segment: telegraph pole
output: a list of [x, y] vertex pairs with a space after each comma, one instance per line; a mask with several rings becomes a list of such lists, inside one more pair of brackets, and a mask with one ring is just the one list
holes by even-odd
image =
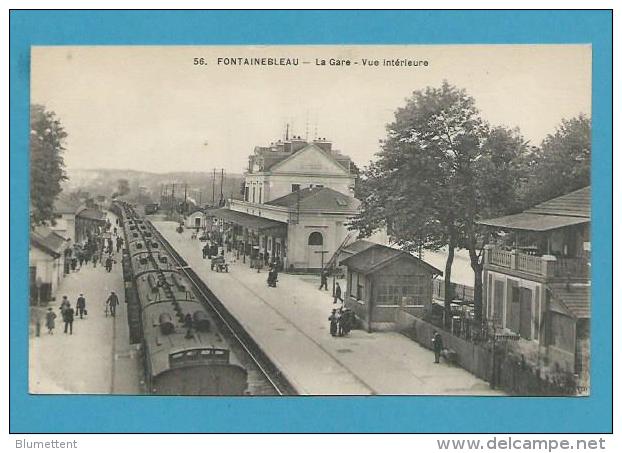
[[225, 203], [223, 203], [224, 199], [223, 192], [224, 174], [224, 168], [221, 169], [221, 174], [220, 193], [220, 197], [219, 206], [221, 206]]
[[216, 172], [216, 168], [213, 169], [212, 189], [212, 206], [216, 205], [215, 204], [215, 182]]
[[185, 183], [184, 186], [184, 201], [183, 214], [186, 215], [187, 213], [187, 183]]

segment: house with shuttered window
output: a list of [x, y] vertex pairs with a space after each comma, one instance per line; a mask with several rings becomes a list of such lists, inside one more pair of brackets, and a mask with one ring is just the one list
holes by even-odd
[[544, 202], [521, 213], [478, 222], [496, 231], [502, 238], [497, 244], [486, 246], [483, 278], [484, 288], [484, 312], [490, 324], [499, 332], [518, 334], [520, 339], [515, 346], [527, 359], [539, 367], [565, 371], [588, 379], [589, 374], [590, 322], [590, 298], [591, 292], [590, 265], [591, 243], [590, 238], [591, 194], [589, 186]]

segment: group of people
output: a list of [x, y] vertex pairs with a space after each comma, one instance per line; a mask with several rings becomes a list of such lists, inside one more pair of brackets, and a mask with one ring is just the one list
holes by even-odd
[[349, 309], [344, 307], [340, 307], [339, 309], [332, 309], [332, 312], [328, 319], [330, 322], [330, 334], [333, 336], [340, 336], [348, 335], [354, 326], [355, 322], [355, 316], [353, 311]]
[[[59, 309], [61, 318], [64, 325], [64, 334], [73, 335], [73, 323], [75, 318], [79, 316], [79, 319], [83, 319], [88, 316], [88, 311], [86, 307], [86, 297], [81, 292], [75, 303], [75, 310], [72, 306], [67, 296], [63, 296]], [[109, 313], [114, 317], [116, 313], [116, 308], [119, 304], [119, 299], [115, 292], [112, 290], [105, 302], [105, 312], [107, 317]], [[49, 307], [46, 313], [46, 326], [49, 335], [53, 335], [57, 316], [52, 307]]]
[[[64, 333], [72, 335], [73, 333], [73, 327], [74, 317], [79, 316], [82, 320], [88, 313], [86, 307], [86, 299], [83, 293], [80, 294], [76, 301], [76, 309], [74, 309], [66, 296], [63, 296], [61, 304], [59, 308], [62, 320], [64, 324]], [[46, 327], [48, 330], [48, 334], [53, 334], [55, 327], [55, 320], [57, 316], [54, 312], [52, 307], [49, 307], [46, 316]]]
[[[95, 269], [98, 262], [104, 265], [107, 272], [111, 272], [114, 262], [115, 248], [117, 253], [122, 249], [124, 241], [118, 231], [119, 220], [117, 218], [115, 227], [107, 218], [105, 224], [90, 233], [84, 242], [76, 244], [66, 252], [66, 260], [71, 271], [78, 271], [85, 265], [92, 262]], [[73, 335], [73, 323], [75, 318], [84, 319], [88, 314], [86, 298], [82, 292], [76, 300], [74, 309], [67, 296], [63, 296], [60, 307], [60, 317], [64, 325], [64, 334]], [[118, 297], [113, 290], [105, 301], [105, 314], [115, 316], [116, 308], [119, 304]], [[45, 314], [45, 324], [48, 332], [51, 336], [55, 331], [57, 315], [50, 306]]]
[[278, 280], [278, 276], [279, 268], [276, 262], [272, 262], [269, 266], [268, 272], [267, 283], [269, 287], [276, 287], [276, 284]]
[[113, 227], [108, 219], [103, 228], [99, 228], [87, 237], [84, 242], [74, 244], [73, 248], [66, 249], [66, 270], [68, 274], [69, 270], [73, 272], [78, 271], [86, 264], [91, 263], [95, 269], [98, 263], [102, 264], [108, 272], [111, 272], [114, 262], [114, 252], [119, 253], [123, 247], [124, 241], [122, 237], [118, 233], [117, 226]]

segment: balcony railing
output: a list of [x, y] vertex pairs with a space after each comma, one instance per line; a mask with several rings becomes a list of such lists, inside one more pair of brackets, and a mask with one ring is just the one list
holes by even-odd
[[527, 255], [520, 252], [517, 257], [517, 269], [529, 273], [539, 275], [542, 273], [542, 261], [540, 257], [536, 256]]
[[490, 263], [499, 266], [504, 267], [511, 268], [512, 252], [499, 249], [490, 249]]
[[515, 251], [509, 251], [496, 248], [489, 248], [487, 251], [487, 256], [486, 260], [487, 264], [546, 278], [576, 278], [585, 279], [590, 277], [590, 266], [588, 261], [583, 258], [562, 258], [549, 255], [545, 256], [535, 256]]

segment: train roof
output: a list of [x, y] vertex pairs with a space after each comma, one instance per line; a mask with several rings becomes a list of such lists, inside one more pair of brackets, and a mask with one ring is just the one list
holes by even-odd
[[[172, 302], [163, 302], [146, 306], [143, 310], [143, 330], [145, 342], [149, 352], [147, 357], [149, 361], [152, 375], [158, 375], [171, 368], [171, 355], [186, 351], [207, 350], [229, 350], [229, 345], [216, 329], [212, 319], [208, 316], [211, 325], [208, 331], [200, 331], [195, 328], [191, 329], [190, 336], [182, 320], [177, 315]], [[186, 302], [178, 302], [183, 313], [192, 315], [198, 311], [207, 314], [199, 302]], [[169, 314], [174, 325], [174, 331], [165, 335], [159, 326], [161, 314]], [[230, 359], [228, 352], [227, 354], [213, 354], [214, 361], [220, 363], [229, 363]], [[206, 353], [203, 358], [211, 359]]]

